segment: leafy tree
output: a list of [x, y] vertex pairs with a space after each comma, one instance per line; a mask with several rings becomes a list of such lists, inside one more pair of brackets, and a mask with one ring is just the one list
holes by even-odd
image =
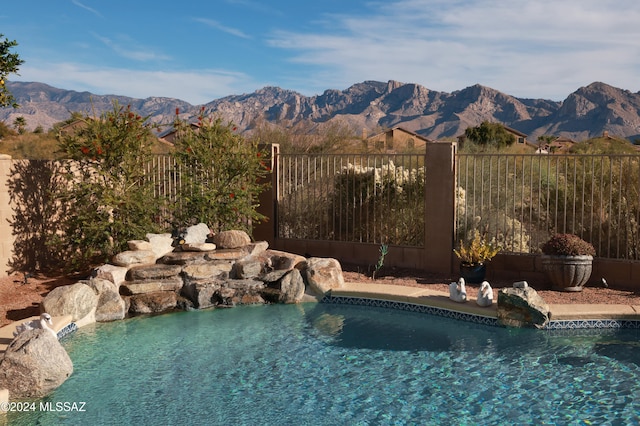
[[176, 222], [174, 226], [179, 228], [198, 223], [205, 223], [216, 232], [223, 230], [236, 229], [250, 230], [252, 221], [260, 221], [266, 219], [256, 211], [258, 195], [265, 189], [264, 177], [270, 172], [270, 164], [265, 152], [259, 150], [257, 142], [248, 141], [238, 134], [233, 123], [224, 124], [220, 118], [206, 117], [202, 110], [197, 119], [197, 124], [191, 124], [176, 117], [175, 127], [177, 131], [175, 142], [175, 156], [183, 186], [175, 215]]
[[13, 96], [6, 87], [6, 77], [10, 74], [14, 73], [17, 74], [19, 67], [24, 61], [22, 61], [17, 53], [11, 53], [11, 48], [17, 46], [17, 42], [15, 40], [11, 41], [5, 38], [3, 34], [0, 34], [0, 107], [10, 106], [17, 108], [18, 106]]
[[27, 126], [26, 119], [22, 116], [18, 116], [20, 117], [16, 117], [13, 123], [14, 128], [18, 131], [19, 134], [24, 134], [26, 129], [26, 124]]
[[159, 203], [153, 193], [152, 183], [145, 177], [145, 165], [149, 162], [150, 150], [154, 138], [146, 124], [146, 119], [132, 111], [130, 106], [124, 108], [115, 103], [113, 109], [98, 118], [83, 118], [83, 126], [78, 126], [75, 132], [60, 132], [58, 136], [60, 150], [71, 160], [64, 162], [63, 175], [67, 183], [66, 188], [59, 193], [59, 201], [67, 205], [69, 213], [62, 224], [62, 231], [55, 243], [67, 248], [69, 263], [72, 268], [88, 267], [95, 263], [105, 262], [114, 254], [127, 249], [127, 241], [134, 239], [142, 239], [147, 233], [161, 231], [158, 223]]
[[483, 147], [493, 146], [499, 149], [513, 144], [516, 140], [515, 136], [511, 133], [507, 131], [503, 125], [498, 123], [492, 123], [488, 121], [484, 121], [478, 126], [474, 127], [470, 127], [465, 130], [465, 134], [466, 138]]

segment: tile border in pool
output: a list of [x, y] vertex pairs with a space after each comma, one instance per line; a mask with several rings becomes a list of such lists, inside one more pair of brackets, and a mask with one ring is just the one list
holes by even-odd
[[[461, 312], [443, 308], [421, 304], [392, 300], [362, 297], [333, 295], [327, 293], [320, 302], [324, 303], [380, 307], [422, 313], [444, 317], [479, 324], [500, 327], [505, 327], [498, 322], [497, 318], [469, 313]], [[626, 319], [572, 319], [570, 320], [551, 320], [544, 328], [544, 330], [567, 330], [590, 329], [640, 329], [640, 320]]]

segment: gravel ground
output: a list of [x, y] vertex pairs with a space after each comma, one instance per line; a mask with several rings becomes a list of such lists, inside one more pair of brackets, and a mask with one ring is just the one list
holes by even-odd
[[[39, 302], [55, 287], [74, 283], [80, 278], [61, 276], [50, 277], [44, 276], [36, 276], [25, 278], [23, 274], [16, 274], [0, 279], [0, 326], [32, 316], [39, 315]], [[344, 281], [356, 282], [398, 285], [428, 288], [448, 293], [448, 285], [455, 278], [429, 274], [419, 271], [401, 269], [381, 270], [376, 279], [372, 280], [365, 268], [354, 266], [343, 266]], [[582, 292], [559, 292], [533, 286], [548, 304], [611, 304], [640, 305], [640, 291], [599, 287], [585, 287]], [[494, 300], [497, 300], [497, 291], [502, 287], [511, 286], [513, 282], [503, 281], [492, 281], [491, 284], [494, 289]], [[478, 285], [467, 284], [467, 294], [475, 295], [478, 289]]]

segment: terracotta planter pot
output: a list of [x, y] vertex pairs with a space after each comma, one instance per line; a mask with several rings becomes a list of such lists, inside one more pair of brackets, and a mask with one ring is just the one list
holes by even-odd
[[591, 276], [593, 256], [564, 256], [542, 255], [542, 267], [551, 283], [554, 290], [572, 292], [577, 292], [582, 291], [583, 287]]
[[480, 283], [485, 280], [486, 270], [486, 264], [480, 264], [470, 265], [460, 264], [460, 274], [463, 279], [468, 283]]

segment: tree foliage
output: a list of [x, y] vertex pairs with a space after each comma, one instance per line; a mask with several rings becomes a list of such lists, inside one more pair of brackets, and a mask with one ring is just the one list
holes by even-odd
[[502, 124], [496, 123], [492, 123], [488, 121], [484, 121], [478, 126], [474, 127], [470, 127], [465, 130], [465, 134], [466, 138], [483, 147], [493, 146], [499, 149], [513, 144], [516, 140], [514, 135], [506, 130]]
[[182, 185], [179, 199], [175, 208], [175, 228], [182, 228], [198, 223], [205, 223], [215, 232], [232, 229], [250, 230], [252, 222], [257, 222], [266, 219], [257, 212], [259, 194], [265, 189], [264, 177], [270, 172], [270, 159], [266, 158], [266, 153], [259, 149], [257, 142], [248, 141], [238, 134], [236, 126], [232, 123], [223, 123], [222, 119], [207, 116], [201, 111], [195, 124], [176, 118], [175, 156]]
[[13, 96], [6, 87], [6, 79], [9, 74], [17, 74], [19, 67], [24, 61], [20, 59], [18, 53], [12, 53], [11, 49], [19, 44], [14, 40], [11, 41], [5, 38], [3, 34], [0, 34], [0, 107], [10, 106], [17, 108], [18, 106]]
[[113, 110], [104, 114], [99, 118], [84, 117], [82, 125], [73, 132], [61, 132], [58, 136], [60, 149], [70, 161], [65, 161], [62, 170], [66, 185], [59, 195], [60, 202], [67, 205], [69, 214], [63, 220], [62, 231], [54, 242], [67, 248], [70, 267], [77, 268], [109, 260], [112, 255], [127, 249], [127, 241], [134, 239], [142, 239], [147, 233], [161, 230], [158, 223], [159, 203], [153, 193], [151, 183], [145, 176], [145, 166], [148, 162], [153, 138], [144, 118], [132, 111], [130, 107], [124, 107], [114, 104]]

